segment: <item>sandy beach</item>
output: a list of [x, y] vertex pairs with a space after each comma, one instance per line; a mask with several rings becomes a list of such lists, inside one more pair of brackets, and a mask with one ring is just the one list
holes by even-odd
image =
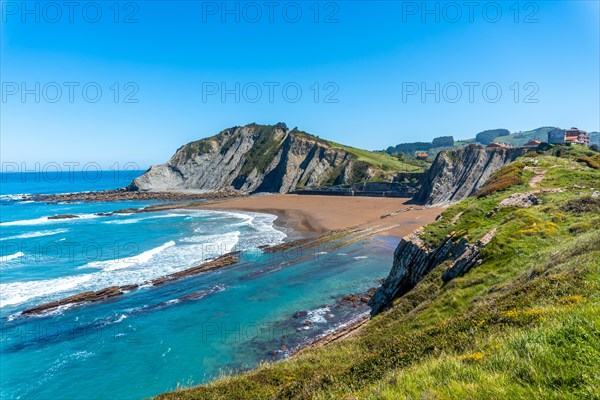
[[212, 210], [244, 211], [270, 213], [279, 216], [275, 223], [282, 227], [292, 229], [305, 235], [325, 233], [329, 231], [345, 229], [353, 227], [370, 228], [381, 230], [380, 234], [401, 237], [410, 233], [420, 226], [430, 223], [442, 212], [443, 208], [428, 208], [407, 204], [409, 199], [365, 197], [324, 196], [308, 195], [275, 194], [226, 199], [203, 205], [197, 205], [193, 208]]

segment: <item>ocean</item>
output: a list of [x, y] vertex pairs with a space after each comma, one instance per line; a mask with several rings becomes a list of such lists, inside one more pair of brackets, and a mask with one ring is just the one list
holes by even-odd
[[[277, 216], [257, 213], [190, 210], [186, 209], [137, 214], [96, 215], [125, 208], [139, 208], [158, 203], [154, 201], [45, 203], [30, 200], [29, 194], [67, 193], [120, 188], [144, 171], [104, 171], [92, 179], [84, 173], [46, 175], [0, 174], [0, 351], [1, 399], [141, 399], [183, 386], [204, 383], [230, 372], [251, 369], [261, 362], [281, 359], [305, 344], [352, 321], [369, 311], [363, 303], [346, 306], [339, 300], [344, 294], [365, 292], [389, 273], [396, 240], [374, 237], [335, 249], [327, 245], [311, 250], [311, 254], [263, 253], [260, 246], [280, 244], [295, 235], [273, 224]], [[86, 291], [128, 284], [143, 284], [141, 288], [103, 302], [63, 307], [38, 316], [23, 317], [19, 313], [27, 308]], [[230, 251], [241, 251], [239, 263], [231, 266], [156, 286], [144, 282], [192, 267]], [[48, 216], [74, 214], [79, 218], [50, 220]]]

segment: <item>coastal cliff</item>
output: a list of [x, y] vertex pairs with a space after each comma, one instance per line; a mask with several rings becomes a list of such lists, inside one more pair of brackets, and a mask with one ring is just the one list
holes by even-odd
[[436, 247], [429, 247], [421, 241], [422, 228], [410, 235], [404, 237], [396, 249], [394, 255], [392, 268], [388, 276], [368, 302], [372, 309], [371, 315], [375, 315], [390, 306], [393, 300], [407, 293], [430, 272], [443, 263], [448, 262], [447, 268], [442, 275], [442, 280], [446, 282], [467, 272], [472, 268], [481, 264], [480, 249], [488, 243], [494, 237], [495, 229], [470, 246], [466, 237], [456, 241], [453, 232], [445, 237]]
[[189, 143], [179, 148], [167, 163], [153, 166], [127, 188], [132, 191], [215, 191], [236, 190], [246, 193], [253, 192], [276, 192], [285, 193], [293, 190], [331, 184], [342, 184], [371, 179], [378, 174], [383, 174], [377, 167], [359, 159], [349, 151], [334, 146], [329, 142], [296, 129], [289, 130], [284, 123], [273, 125], [263, 125], [251, 124], [241, 127], [229, 128], [212, 137]]
[[[326, 346], [306, 349], [289, 360], [263, 364], [255, 370], [215, 380], [208, 385], [192, 387], [161, 395], [158, 399], [265, 398], [478, 398], [484, 392], [491, 398], [519, 397], [572, 398], [594, 398], [598, 388], [598, 309], [600, 241], [600, 197], [598, 190], [600, 155], [582, 146], [562, 146], [543, 152], [536, 152], [500, 169], [476, 196], [447, 208], [436, 221], [402, 240], [395, 253], [391, 273], [368, 303], [377, 311], [383, 310], [376, 317], [324, 338]], [[526, 167], [530, 173], [512, 180], [502, 178]]]
[[486, 148], [476, 145], [470, 145], [463, 148], [439, 153], [428, 172], [419, 191], [413, 199], [417, 203], [427, 205], [441, 205], [455, 203], [473, 194], [498, 170], [526, 153], [526, 149], [520, 148], [505, 149], [499, 148]]

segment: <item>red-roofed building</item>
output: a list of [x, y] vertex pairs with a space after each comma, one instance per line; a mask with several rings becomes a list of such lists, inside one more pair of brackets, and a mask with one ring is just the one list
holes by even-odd
[[575, 127], [570, 128], [572, 129], [565, 130], [565, 142], [567, 142], [589, 146], [590, 142], [590, 139], [586, 131], [581, 130]]
[[588, 146], [590, 145], [590, 139], [586, 131], [581, 130], [575, 127], [570, 128], [572, 129], [562, 130], [559, 128], [554, 129], [548, 133], [548, 142], [552, 144], [563, 144], [567, 143], [578, 144]]
[[428, 158], [428, 154], [426, 153], [419, 153], [416, 155], [416, 159], [421, 160], [427, 160]]
[[524, 147], [529, 148], [537, 147], [539, 144], [543, 143], [539, 140], [533, 140], [526, 143], [522, 146]]

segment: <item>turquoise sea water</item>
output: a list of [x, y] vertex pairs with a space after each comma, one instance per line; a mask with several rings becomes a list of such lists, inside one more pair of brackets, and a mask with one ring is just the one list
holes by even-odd
[[[207, 382], [225, 371], [251, 369], [261, 361], [282, 359], [293, 349], [369, 311], [365, 305], [344, 306], [339, 300], [343, 294], [364, 292], [389, 272], [395, 240], [377, 238], [332, 250], [326, 246], [301, 255], [294, 251], [264, 255], [258, 246], [281, 243], [290, 236], [273, 225], [276, 216], [255, 213], [178, 210], [140, 214], [99, 216], [95, 213], [156, 204], [151, 202], [89, 203], [49, 204], [24, 200], [13, 194], [71, 192], [122, 187], [132, 178], [126, 180], [111, 179], [98, 186], [83, 182], [63, 182], [32, 187], [31, 183], [3, 180], [0, 212], [0, 370], [2, 399], [136, 399], [150, 396], [185, 385]], [[26, 308], [89, 290], [96, 290], [113, 285], [140, 284], [154, 278], [194, 266], [231, 250], [242, 250], [240, 262], [232, 266], [154, 287], [150, 285], [104, 302], [60, 309], [38, 317], [23, 317], [18, 314]], [[76, 219], [50, 220], [46, 217], [58, 214], [78, 214]], [[308, 312], [299, 318], [293, 318], [300, 309]]]

